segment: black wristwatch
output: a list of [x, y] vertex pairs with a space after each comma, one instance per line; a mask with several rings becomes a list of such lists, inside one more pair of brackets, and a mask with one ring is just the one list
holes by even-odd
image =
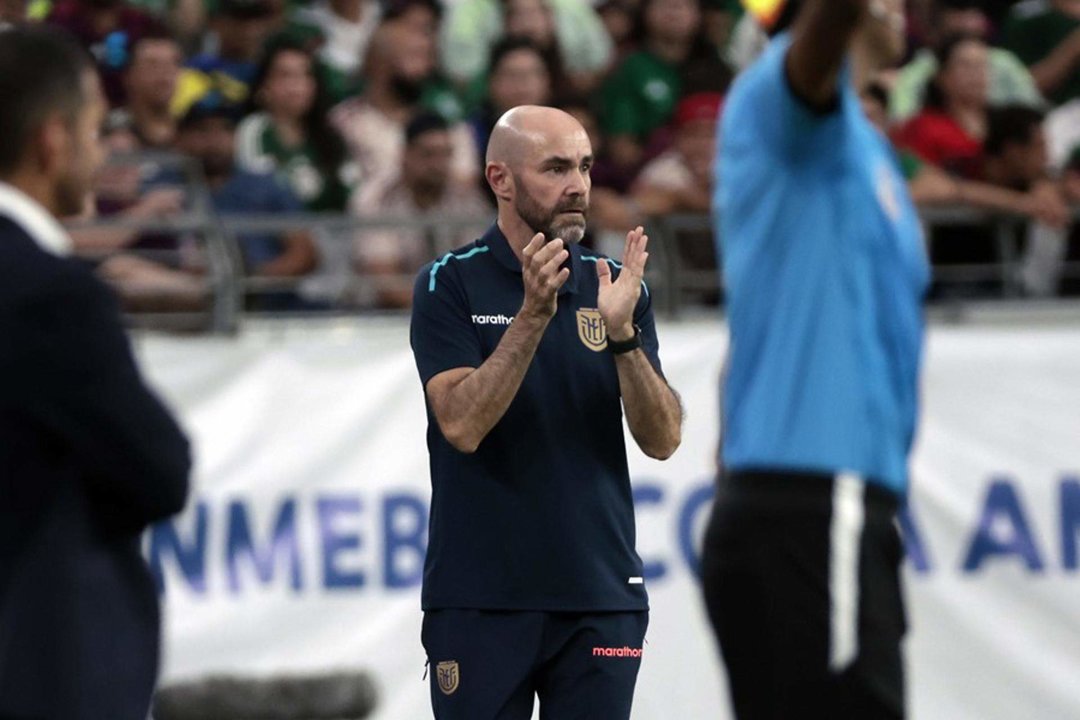
[[633, 337], [624, 341], [615, 341], [609, 335], [608, 340], [608, 348], [610, 352], [617, 355], [631, 352], [642, 347], [641, 333], [639, 328], [635, 323]]

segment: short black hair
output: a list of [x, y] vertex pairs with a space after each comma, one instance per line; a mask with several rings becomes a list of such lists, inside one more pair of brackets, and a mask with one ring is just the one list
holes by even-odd
[[443, 12], [443, 7], [438, 0], [388, 0], [383, 3], [383, 10], [382, 21], [389, 21], [395, 20], [407, 14], [410, 9], [415, 6], [424, 7], [431, 10], [437, 20], [441, 19]]
[[407, 124], [405, 128], [405, 136], [406, 144], [410, 145], [419, 137], [429, 132], [438, 131], [445, 131], [449, 130], [450, 126], [447, 120], [442, 116], [436, 113], [428, 111], [421, 111], [412, 118]]
[[134, 62], [139, 49], [143, 45], [147, 43], [160, 42], [167, 42], [172, 44], [178, 48], [181, 52], [181, 60], [183, 56], [183, 50], [180, 41], [171, 33], [167, 29], [156, 27], [149, 31], [134, 38], [129, 42], [125, 69], [129, 69]]
[[496, 42], [490, 50], [488, 67], [489, 71], [489, 77], [495, 74], [497, 68], [504, 58], [517, 51], [524, 50], [530, 51], [539, 56], [547, 68], [548, 64], [547, 58], [543, 50], [530, 39], [516, 36], [507, 36]]
[[991, 156], [999, 156], [1010, 145], [1028, 145], [1032, 140], [1034, 134], [1042, 125], [1046, 115], [1041, 111], [1027, 106], [1014, 104], [993, 108], [989, 111], [987, 133], [984, 143], [984, 154]]
[[61, 31], [49, 27], [24, 25], [0, 32], [0, 177], [7, 177], [17, 170], [22, 161], [33, 134], [52, 113], [61, 112], [74, 119], [85, 100], [82, 85], [83, 72], [93, 67], [90, 57], [71, 37]]

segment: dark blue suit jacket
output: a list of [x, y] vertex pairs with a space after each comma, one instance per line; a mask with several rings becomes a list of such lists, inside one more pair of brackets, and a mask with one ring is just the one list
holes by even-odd
[[139, 377], [112, 293], [77, 261], [57, 257], [42, 250], [18, 224], [0, 214], [0, 718], [55, 720], [145, 720], [157, 671], [159, 647], [159, 607], [155, 588], [139, 547], [140, 535], [148, 524], [178, 512], [185, 504], [190, 466], [188, 443], [176, 423]]

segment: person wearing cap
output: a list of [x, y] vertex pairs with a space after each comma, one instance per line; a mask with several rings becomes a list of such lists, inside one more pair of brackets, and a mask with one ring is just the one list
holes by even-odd
[[775, 35], [762, 56], [738, 78], [725, 99], [713, 207], [731, 335], [722, 392], [722, 431], [716, 499], [703, 544], [702, 573], [705, 601], [726, 668], [732, 706], [738, 719], [892, 720], [906, 716], [901, 644], [906, 625], [898, 571], [903, 550], [895, 519], [908, 487], [908, 458], [916, 428], [918, 377], [924, 330], [922, 301], [930, 278], [920, 221], [889, 143], [865, 118], [856, 90], [903, 55], [906, 25], [903, 0], [755, 0], [747, 3]]
[[273, 32], [278, 9], [278, 0], [220, 0], [217, 12], [210, 23], [217, 40], [217, 51], [197, 55], [191, 59], [181, 74], [177, 90], [172, 103], [172, 113], [181, 118], [193, 104], [212, 91], [221, 96], [227, 103], [238, 106], [247, 101], [264, 45]]
[[126, 109], [132, 121], [132, 127], [141, 149], [166, 150], [171, 146], [175, 136], [177, 119], [171, 112], [171, 105], [179, 80], [183, 59], [183, 52], [177, 40], [167, 33], [149, 33], [132, 42], [128, 62], [124, 71], [124, 85], [127, 97]]
[[[240, 109], [212, 94], [196, 103], [181, 120], [177, 136], [176, 149], [198, 161], [210, 191], [210, 197], [214, 210], [221, 215], [240, 214], [262, 215], [296, 213], [304, 207], [285, 182], [271, 173], [255, 173], [242, 170], [236, 164], [236, 130]], [[236, 235], [245, 270], [249, 275], [265, 278], [298, 279], [315, 270], [318, 258], [312, 235], [307, 231], [291, 230], [284, 232], [244, 232]], [[274, 291], [253, 296], [250, 306], [265, 309], [298, 309], [304, 306], [294, 291]]]

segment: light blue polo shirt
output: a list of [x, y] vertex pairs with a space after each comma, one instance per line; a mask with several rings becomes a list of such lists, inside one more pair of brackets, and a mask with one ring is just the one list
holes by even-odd
[[901, 495], [907, 487], [907, 461], [916, 425], [919, 365], [924, 327], [922, 302], [929, 276], [921, 225], [888, 141], [866, 120], [846, 69], [837, 106], [830, 112], [816, 113], [793, 94], [783, 68], [791, 36], [781, 34], [735, 83], [726, 102], [721, 130], [714, 205], [727, 299], [731, 341], [722, 396], [722, 461], [728, 470], [773, 469], [831, 473], [854, 472]]

